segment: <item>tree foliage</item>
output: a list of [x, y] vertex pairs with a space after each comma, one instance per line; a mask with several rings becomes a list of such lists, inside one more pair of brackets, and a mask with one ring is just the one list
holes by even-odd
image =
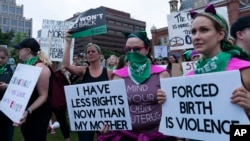
[[11, 30], [7, 32], [2, 32], [1, 28], [0, 30], [0, 44], [3, 45], [7, 45], [8, 49], [10, 53], [10, 57], [14, 58], [17, 62], [18, 58], [18, 55], [15, 49], [11, 47], [16, 44], [17, 44], [23, 39], [26, 37], [26, 34], [20, 33], [15, 33], [15, 32]]
[[12, 30], [5, 33], [4, 34], [0, 28], [0, 44], [5, 45], [7, 45], [9, 47], [11, 45], [12, 41], [13, 37], [14, 39], [15, 34]]

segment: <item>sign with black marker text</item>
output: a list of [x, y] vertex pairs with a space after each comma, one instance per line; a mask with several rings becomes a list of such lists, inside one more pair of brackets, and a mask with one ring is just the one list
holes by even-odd
[[[65, 38], [65, 32], [71, 28], [73, 26], [74, 22], [66, 21], [60, 21], [44, 19], [43, 22], [42, 26], [41, 37], [39, 40], [40, 45], [42, 50], [49, 56], [52, 61], [55, 61], [62, 62], [63, 52], [64, 54]], [[70, 55], [71, 61], [73, 58], [73, 54], [74, 50], [73, 49], [74, 44], [74, 40], [73, 38], [70, 50]]]
[[163, 79], [161, 79], [161, 88], [166, 92], [167, 96], [167, 101], [162, 105], [163, 112], [160, 125], [160, 132], [169, 135], [187, 138], [191, 139], [215, 141], [228, 141], [230, 136], [230, 125], [239, 124], [249, 124], [249, 120], [243, 108], [238, 105], [230, 103], [230, 97], [232, 96], [232, 92], [237, 88], [241, 86], [241, 77], [239, 71], [225, 71], [227, 72], [222, 72], [203, 74], [191, 76], [186, 76]]
[[[189, 12], [174, 12], [168, 15], [167, 16], [168, 26], [169, 38], [169, 42], [170, 50], [180, 50], [184, 49], [193, 48], [192, 40], [191, 25], [192, 20], [191, 16]], [[228, 20], [228, 16], [227, 7], [219, 7], [215, 9], [217, 10], [216, 11], [225, 18], [226, 21], [230, 21]], [[197, 12], [203, 12], [202, 10], [198, 10]]]
[[196, 65], [197, 61], [191, 61], [187, 62], [182, 62], [181, 65], [182, 63], [182, 68], [183, 74], [184, 76], [196, 68]]
[[73, 131], [98, 131], [106, 124], [110, 125], [110, 130], [131, 130], [132, 128], [130, 114], [128, 106], [128, 101], [125, 86], [124, 80], [113, 80], [111, 81], [107, 81], [91, 83], [82, 84], [66, 86], [64, 87], [65, 89], [66, 98], [71, 129]]

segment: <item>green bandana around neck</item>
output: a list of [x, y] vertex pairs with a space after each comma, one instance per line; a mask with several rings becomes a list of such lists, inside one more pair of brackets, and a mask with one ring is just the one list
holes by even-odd
[[0, 69], [0, 75], [1, 75], [5, 72], [6, 64], [5, 64], [1, 66]]
[[39, 57], [35, 56], [30, 58], [25, 62], [25, 64], [30, 65], [34, 65], [34, 63], [39, 59], [37, 58]]
[[211, 58], [207, 59], [202, 58], [198, 61], [196, 65], [195, 74], [200, 74], [214, 72], [224, 71], [225, 70], [232, 55], [228, 53], [224, 52], [221, 52], [219, 53], [215, 56]]
[[150, 63], [147, 57], [136, 52], [131, 52], [126, 55], [127, 58], [129, 63], [128, 68], [129, 76], [136, 84], [140, 84], [146, 80], [150, 77], [151, 71], [150, 67], [151, 67]]

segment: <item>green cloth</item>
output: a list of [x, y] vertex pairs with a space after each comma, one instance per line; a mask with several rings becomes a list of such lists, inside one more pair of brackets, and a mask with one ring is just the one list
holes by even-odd
[[229, 53], [223, 52], [218, 53], [216, 56], [215, 56], [211, 58], [207, 59], [201, 58], [197, 63], [195, 71], [195, 74], [200, 74], [214, 72], [224, 71], [226, 68], [230, 59], [233, 56]]
[[0, 73], [1, 75], [5, 72], [6, 64], [5, 64], [1, 66], [0, 67]]
[[141, 53], [135, 52], [129, 52], [126, 56], [128, 60], [129, 63], [128, 66], [129, 71], [128, 69], [129, 76], [136, 84], [140, 84], [145, 81], [150, 77], [151, 71], [151, 66], [150, 62], [146, 56], [139, 54]]
[[35, 56], [30, 58], [24, 63], [28, 65], [32, 65], [39, 59], [37, 58], [39, 57]]

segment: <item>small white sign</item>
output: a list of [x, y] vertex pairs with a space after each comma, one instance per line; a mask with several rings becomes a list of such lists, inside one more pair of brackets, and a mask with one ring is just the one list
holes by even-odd
[[163, 109], [159, 132], [160, 130], [163, 134], [193, 139], [208, 141], [228, 141], [230, 136], [229, 133], [231, 124], [250, 124], [247, 116], [243, 108], [236, 104], [232, 104], [230, 98], [234, 90], [242, 85], [241, 80], [240, 72], [238, 71], [231, 71], [212, 73], [189, 76], [175, 77], [173, 78], [161, 79], [161, 88], [166, 92], [167, 96], [167, 101], [163, 104], [162, 109]]
[[[193, 48], [192, 40], [191, 25], [192, 20], [191, 16], [189, 12], [174, 12], [168, 15], [167, 16], [168, 25], [169, 39], [170, 50], [182, 50], [186, 49]], [[228, 17], [227, 7], [219, 7], [215, 9], [218, 13], [219, 14], [223, 16], [228, 23], [228, 20], [229, 22]], [[202, 12], [202, 10], [198, 10], [197, 12]]]
[[190, 61], [188, 62], [182, 62], [182, 67], [183, 75], [186, 75], [187, 74], [196, 68], [196, 65], [197, 61]]
[[[42, 26], [41, 37], [39, 40], [40, 45], [42, 50], [49, 56], [52, 61], [57, 61], [62, 62], [63, 52], [64, 54], [65, 38], [65, 32], [73, 26], [74, 22], [65, 21], [61, 21], [51, 20], [44, 19], [43, 22]], [[72, 61], [74, 49], [74, 39], [72, 39], [72, 42], [70, 52], [71, 53], [70, 56]]]
[[73, 131], [99, 131], [105, 124], [109, 124], [110, 130], [131, 130], [132, 128], [131, 119], [129, 110], [128, 105], [128, 101], [125, 86], [124, 80], [114, 80], [110, 81], [106, 81], [91, 83], [81, 84], [75, 85], [65, 86], [65, 91], [69, 116], [71, 129]]
[[168, 46], [154, 46], [154, 58], [158, 58], [161, 57], [159, 58], [167, 57], [168, 56], [167, 47]]
[[[19, 123], [19, 121], [23, 115], [32, 93], [42, 70], [42, 68], [40, 67], [33, 66], [21, 64], [18, 64], [6, 90], [4, 95], [0, 103], [0, 110], [5, 114], [14, 122]], [[32, 75], [30, 75], [31, 73], [32, 71]]]

